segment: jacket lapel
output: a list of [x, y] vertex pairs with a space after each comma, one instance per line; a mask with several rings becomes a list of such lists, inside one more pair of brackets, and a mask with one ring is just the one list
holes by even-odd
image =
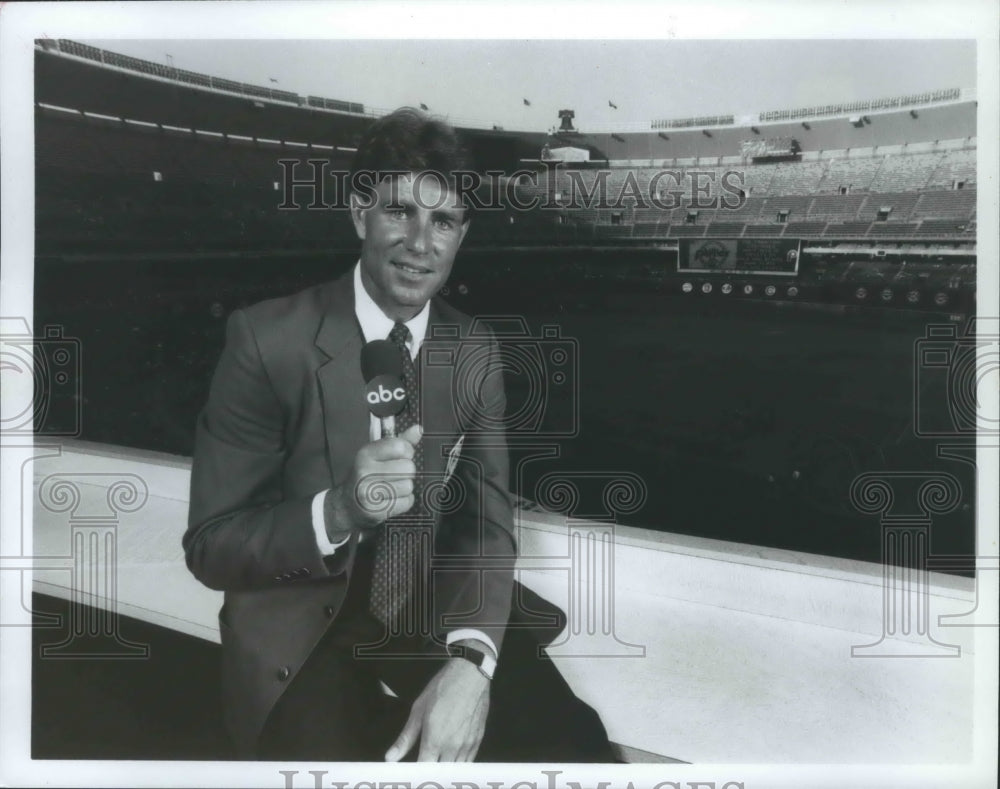
[[432, 302], [427, 334], [419, 358], [421, 382], [421, 412], [424, 423], [425, 443], [424, 452], [425, 472], [438, 477], [444, 473], [447, 458], [445, 454], [452, 446], [457, 438], [457, 424], [453, 386], [455, 367], [459, 346], [459, 326], [445, 321], [434, 299]]
[[342, 484], [349, 476], [357, 450], [369, 441], [370, 419], [365, 400], [365, 388], [360, 366], [360, 356], [363, 342], [355, 314], [352, 271], [331, 283], [324, 311], [315, 341], [316, 346], [327, 356], [326, 361], [317, 368], [316, 375], [319, 388], [329, 467], [334, 485]]

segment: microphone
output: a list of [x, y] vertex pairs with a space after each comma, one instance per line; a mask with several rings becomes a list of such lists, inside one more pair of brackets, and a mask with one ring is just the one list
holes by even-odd
[[380, 420], [382, 438], [396, 437], [395, 416], [403, 410], [407, 401], [407, 394], [403, 380], [403, 362], [398, 347], [389, 340], [377, 340], [368, 343], [362, 348], [361, 359], [361, 367], [366, 386], [366, 401], [370, 412]]

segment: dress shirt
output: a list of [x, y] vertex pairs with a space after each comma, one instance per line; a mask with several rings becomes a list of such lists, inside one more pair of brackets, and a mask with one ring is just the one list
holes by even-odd
[[[354, 270], [355, 311], [365, 344], [380, 339], [386, 339], [395, 324], [394, 320], [386, 316], [365, 289], [361, 277], [359, 261]], [[321, 554], [327, 557], [347, 543], [350, 537], [333, 544], [329, 539], [325, 528], [324, 503], [328, 489], [318, 492], [312, 502], [311, 510], [313, 527]], [[414, 362], [427, 333], [430, 308], [428, 302], [418, 314], [405, 323], [411, 335], [406, 345]], [[448, 632], [445, 643], [450, 644], [463, 639], [475, 640], [487, 645], [495, 661], [498, 651], [492, 639], [483, 632], [467, 627]], [[379, 418], [370, 415], [370, 440], [375, 441], [381, 439], [381, 427]], [[359, 538], [365, 538], [364, 532]]]

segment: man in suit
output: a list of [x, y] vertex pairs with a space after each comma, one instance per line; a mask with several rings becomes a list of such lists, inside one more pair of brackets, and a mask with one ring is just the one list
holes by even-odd
[[[550, 663], [547, 674], [529, 671], [507, 656], [497, 664], [509, 628], [531, 660], [563, 627], [562, 615], [512, 581], [515, 547], [503, 419], [505, 403], [497, 343], [487, 334], [471, 343], [485, 372], [456, 387], [454, 367], [420, 364], [420, 345], [443, 328], [459, 359], [471, 320], [434, 296], [448, 278], [470, 218], [455, 188], [454, 174], [468, 167], [453, 129], [407, 108], [374, 122], [355, 156], [350, 214], [361, 244], [360, 261], [348, 275], [326, 284], [234, 312], [228, 320], [226, 343], [197, 426], [185, 551], [189, 569], [207, 586], [226, 591], [220, 618], [226, 723], [241, 755], [275, 759], [398, 760], [408, 755], [431, 761], [584, 759], [572, 734], [553, 737], [550, 722], [518, 723], [519, 711], [491, 705], [491, 680], [513, 687], [523, 678], [537, 683], [536, 699], [577, 705], [577, 717], [594, 719], [583, 746], [595, 761], [608, 760], [607, 740], [594, 712], [574, 698]], [[359, 358], [364, 344], [389, 337], [397, 346], [411, 391], [400, 436], [382, 436], [379, 421], [369, 414]], [[408, 519], [428, 536], [433, 568], [412, 551], [391, 552], [388, 526], [406, 529]], [[524, 630], [527, 608], [548, 614], [548, 624]], [[406, 627], [405, 612], [427, 626]], [[511, 695], [494, 688], [493, 701]]]

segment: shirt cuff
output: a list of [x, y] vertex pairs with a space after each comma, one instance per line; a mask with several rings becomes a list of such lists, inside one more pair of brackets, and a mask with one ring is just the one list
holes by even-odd
[[322, 490], [313, 499], [311, 508], [312, 522], [318, 548], [322, 556], [330, 556], [340, 547], [346, 544], [350, 540], [350, 535], [337, 543], [332, 543], [329, 539], [326, 532], [324, 512], [324, 501], [328, 490]]
[[489, 648], [491, 655], [495, 661], [498, 657], [498, 650], [494, 642], [488, 635], [481, 631], [469, 628], [464, 628], [451, 631], [446, 634], [446, 644], [449, 646], [459, 640], [467, 639], [479, 641]]

